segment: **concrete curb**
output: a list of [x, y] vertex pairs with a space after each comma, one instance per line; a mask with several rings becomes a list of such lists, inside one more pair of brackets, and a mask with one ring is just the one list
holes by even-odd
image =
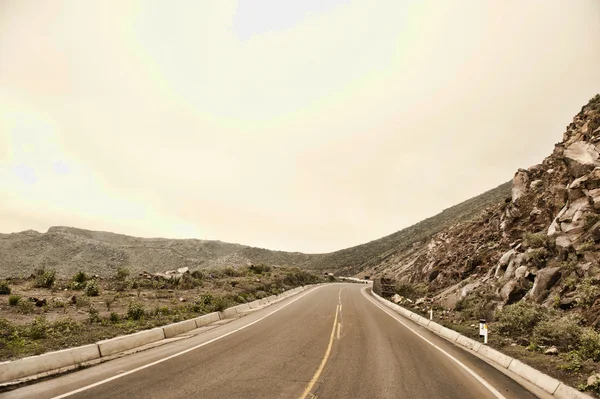
[[101, 341], [96, 343], [47, 353], [37, 356], [33, 356], [11, 361], [0, 362], [0, 385], [5, 385], [15, 383], [24, 378], [40, 375], [44, 373], [59, 371], [64, 368], [76, 366], [83, 363], [103, 358], [175, 336], [207, 325], [226, 318], [271, 305], [305, 290], [307, 287], [298, 287], [280, 294], [228, 308], [221, 312], [214, 312], [196, 318], [190, 319], [156, 328], [142, 331]]
[[194, 319], [197, 328], [199, 328], [207, 325], [220, 320], [220, 316], [218, 312], [214, 312], [199, 317]]
[[88, 361], [100, 358], [99, 350], [97, 344], [90, 344], [88, 345], [51, 352], [37, 356], [33, 356], [13, 361], [9, 361], [0, 363], [0, 382], [11, 381], [52, 370], [79, 364]]
[[[97, 342], [101, 358], [121, 352], [164, 339], [165, 339], [165, 335], [163, 327], [142, 331], [127, 335], [117, 337]], [[1, 378], [0, 381], [4, 381]]]
[[393, 303], [381, 297], [373, 292], [372, 294], [375, 299], [387, 307], [423, 326], [437, 335], [465, 349], [476, 353], [491, 362], [523, 378], [537, 387], [559, 399], [591, 399], [592, 397], [573, 388], [519, 361], [477, 341], [462, 335], [455, 331], [427, 319], [407, 309]]
[[191, 319], [167, 325], [163, 327], [164, 334], [165, 338], [171, 338], [175, 336], [189, 331], [197, 328], [195, 319]]

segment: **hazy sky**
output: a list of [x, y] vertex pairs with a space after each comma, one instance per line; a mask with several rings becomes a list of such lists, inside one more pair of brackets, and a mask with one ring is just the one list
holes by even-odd
[[385, 236], [510, 179], [518, 168], [540, 163], [550, 152], [575, 114], [600, 88], [600, 2], [596, 0], [418, 0], [322, 0], [66, 1], [0, 0], [0, 231], [44, 230], [53, 225], [65, 225], [137, 235], [216, 239], [275, 249], [316, 253], [339, 249]]

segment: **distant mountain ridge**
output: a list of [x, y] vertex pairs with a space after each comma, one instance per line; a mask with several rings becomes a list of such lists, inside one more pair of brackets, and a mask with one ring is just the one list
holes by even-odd
[[510, 184], [506, 183], [446, 210], [439, 214], [385, 237], [361, 245], [326, 254], [307, 254], [296, 252], [277, 251], [218, 241], [193, 239], [141, 238], [115, 233], [60, 226], [52, 227], [45, 233], [29, 230], [20, 233], [0, 234], [0, 278], [29, 276], [35, 268], [44, 267], [56, 269], [59, 275], [71, 275], [80, 270], [103, 276], [111, 276], [120, 267], [126, 267], [135, 273], [145, 271], [154, 272], [186, 267], [192, 269], [225, 267], [264, 263], [272, 265], [289, 265], [317, 271], [325, 271], [353, 275], [378, 262], [389, 252], [404, 248], [422, 240], [427, 239], [451, 224], [469, 219], [490, 205], [499, 203], [510, 194]]

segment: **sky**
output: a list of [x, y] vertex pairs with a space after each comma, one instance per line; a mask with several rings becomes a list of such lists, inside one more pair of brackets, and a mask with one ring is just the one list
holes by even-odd
[[600, 3], [596, 0], [357, 0], [231, 0], [129, 1], [56, 0], [47, 2], [0, 0], [0, 232], [5, 233], [63, 225], [149, 237], [215, 239], [272, 249], [317, 253], [333, 251], [386, 236], [511, 179], [515, 171], [541, 162], [549, 154], [576, 113], [600, 88]]

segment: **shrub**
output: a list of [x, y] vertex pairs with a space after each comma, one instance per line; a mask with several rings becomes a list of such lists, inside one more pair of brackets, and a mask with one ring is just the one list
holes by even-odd
[[1, 281], [0, 284], [0, 295], [7, 295], [11, 294], [11, 289], [6, 281]]
[[204, 275], [202, 271], [200, 270], [193, 270], [195, 271], [191, 272], [191, 275], [194, 279], [201, 280], [204, 278]]
[[94, 306], [90, 306], [88, 310], [89, 320], [90, 323], [95, 323], [100, 322], [99, 312], [98, 311]]
[[535, 327], [533, 331], [533, 340], [537, 345], [556, 346], [558, 349], [565, 350], [575, 349], [579, 344], [582, 332], [582, 327], [578, 324], [582, 321], [579, 316], [575, 314], [567, 314], [559, 317], [540, 321]]
[[133, 301], [129, 303], [127, 313], [127, 318], [131, 319], [132, 320], [139, 320], [143, 318], [145, 314], [145, 310], [143, 305], [141, 302]]
[[97, 281], [95, 280], [91, 280], [86, 283], [85, 288], [85, 294], [88, 296], [98, 296], [100, 292]]
[[111, 295], [113, 296], [108, 296], [104, 298], [104, 302], [108, 311], [110, 311], [111, 306], [116, 300], [116, 295]]
[[538, 323], [548, 318], [549, 310], [537, 304], [530, 302], [525, 302], [521, 301], [505, 307], [501, 310], [497, 312], [497, 318], [499, 322], [499, 332], [506, 334], [515, 334], [528, 336], [533, 330]]
[[226, 276], [233, 277], [237, 277], [241, 276], [241, 273], [237, 270], [234, 268], [230, 266], [223, 268], [223, 272]]
[[18, 305], [20, 300], [21, 300], [21, 296], [14, 294], [12, 295], [10, 295], [8, 299], [9, 306], [16, 306]]
[[600, 215], [599, 215], [595, 213], [589, 213], [584, 216], [584, 225], [586, 229], [589, 229], [599, 221], [600, 221]]
[[64, 335], [80, 331], [83, 327], [81, 323], [69, 317], [65, 317], [55, 321], [50, 325], [50, 329], [53, 334]]
[[130, 275], [130, 271], [127, 269], [123, 267], [119, 267], [114, 277], [115, 280], [120, 281], [125, 281]]
[[208, 293], [203, 293], [205, 294], [200, 294], [198, 299], [197, 302], [198, 302], [205, 305], [210, 305], [212, 302], [213, 298], [212, 294]]
[[6, 319], [4, 318], [0, 318], [0, 340], [3, 338], [8, 338], [14, 333], [15, 329], [14, 325]]
[[253, 265], [249, 266], [248, 270], [255, 274], [261, 274], [266, 273], [271, 271], [271, 267], [267, 265], [263, 264], [259, 264], [261, 265]]
[[600, 361], [600, 334], [593, 329], [588, 327], [583, 328], [583, 332], [580, 338], [580, 342], [578, 352], [584, 359], [591, 359], [594, 361]]
[[526, 247], [535, 248], [537, 248], [545, 246], [547, 242], [547, 236], [545, 232], [533, 233], [527, 232], [524, 237], [524, 241], [523, 242]]
[[224, 297], [216, 297], [218, 298], [214, 298], [211, 304], [210, 309], [211, 312], [220, 311], [222, 311], [226, 309], [231, 306], [231, 301], [228, 300]]
[[23, 331], [24, 335], [31, 339], [38, 340], [36, 339], [46, 338], [49, 328], [48, 322], [44, 316], [37, 316], [30, 324], [24, 327]]
[[120, 318], [118, 314], [114, 312], [111, 312], [109, 318], [110, 322], [114, 323], [118, 323]]
[[43, 266], [42, 268], [35, 269], [34, 274], [35, 282], [34, 286], [37, 288], [50, 288], [55, 284], [56, 271], [51, 269], [46, 270]]
[[34, 304], [31, 302], [27, 300], [19, 300], [18, 303], [18, 308], [20, 313], [23, 314], [29, 314], [33, 312], [34, 310]]
[[79, 311], [79, 309], [88, 308], [91, 306], [91, 302], [89, 298], [84, 296], [78, 296], [76, 300], [76, 307]]
[[577, 290], [579, 294], [579, 299], [578, 297], [579, 302], [582, 306], [587, 307], [593, 305], [600, 292], [597, 285], [593, 284], [596, 282], [590, 278], [586, 278], [582, 280], [582, 281]]
[[562, 363], [558, 368], [569, 371], [578, 372], [582, 368], [584, 359], [583, 359], [578, 351], [574, 350], [566, 353], [560, 354], [560, 357], [563, 361], [563, 365]]
[[536, 248], [529, 251], [524, 254], [524, 260], [526, 263], [530, 263], [536, 266], [540, 267], [544, 267], [546, 260], [550, 254], [546, 248], [542, 247], [540, 248]]

